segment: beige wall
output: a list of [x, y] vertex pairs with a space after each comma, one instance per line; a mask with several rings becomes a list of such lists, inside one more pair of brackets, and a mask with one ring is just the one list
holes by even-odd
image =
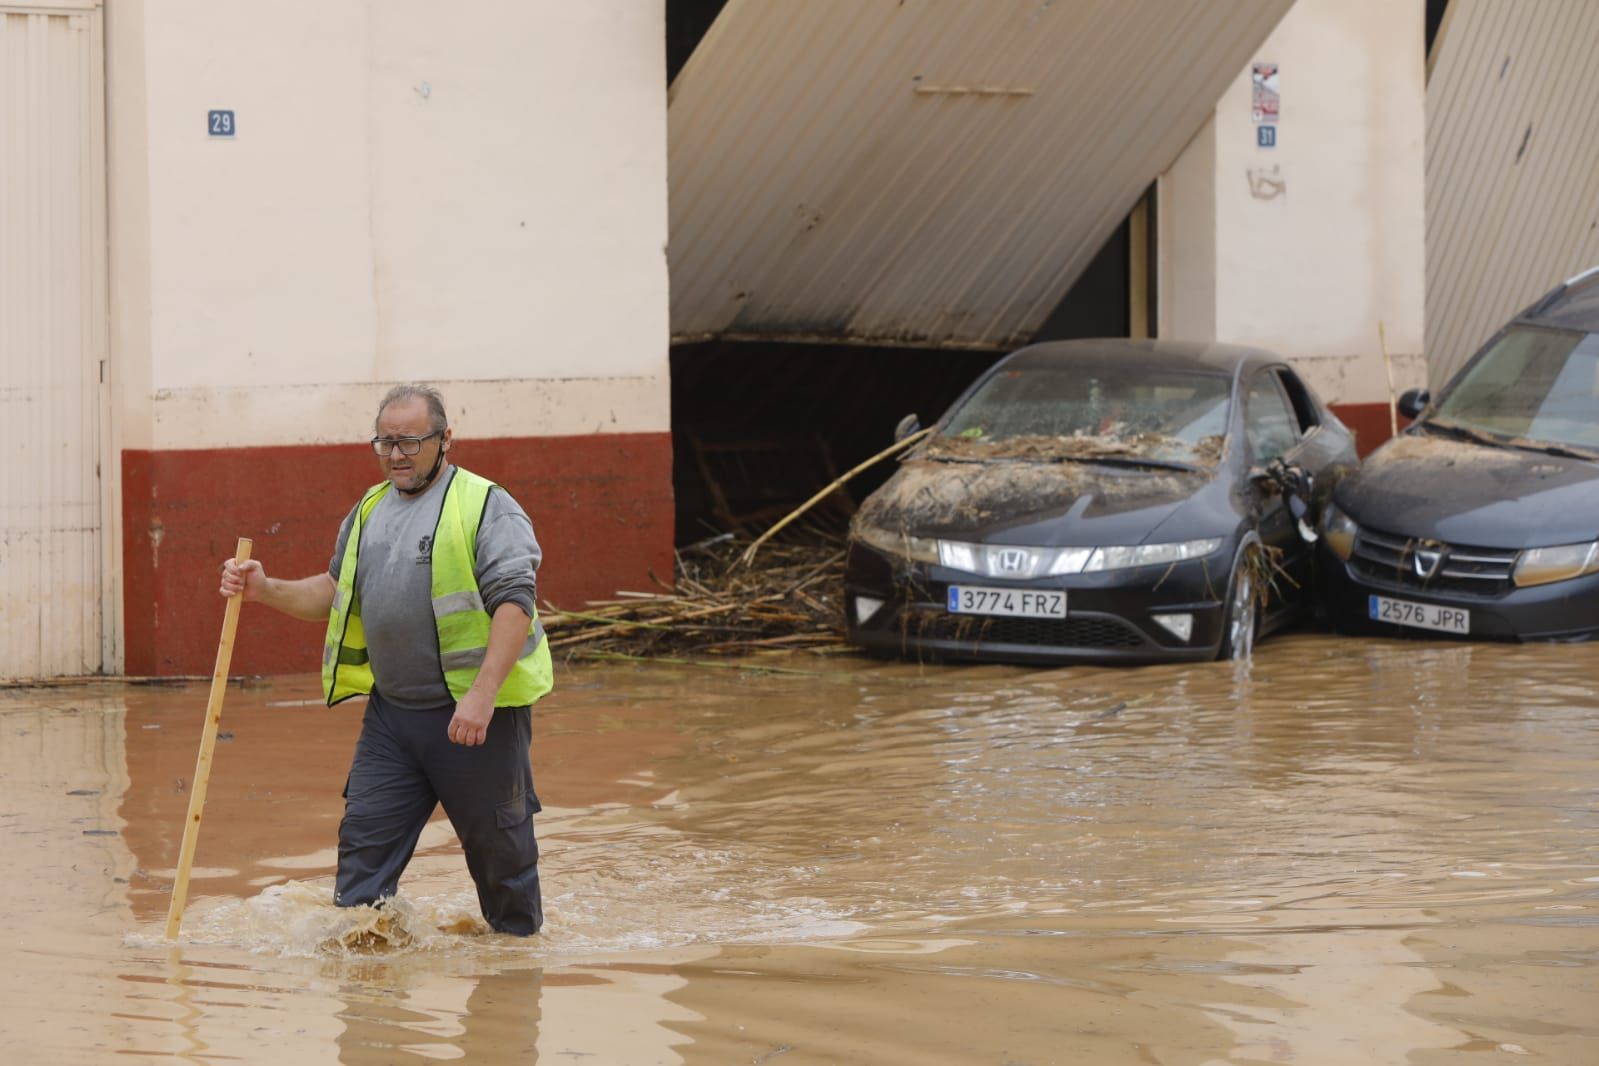
[[[365, 431], [377, 383], [417, 379], [440, 382], [473, 436], [665, 431], [668, 427], [665, 95], [662, 6], [633, 0], [492, 0], [462, 9], [414, 0], [280, 0], [270, 6], [233, 0], [116, 0], [108, 13], [114, 359], [124, 401], [120, 443], [126, 448], [211, 448], [346, 440]], [[206, 136], [207, 110], [234, 109], [239, 131], [231, 141]]]
[[1425, 87], [1421, 5], [1383, 0], [1298, 0], [1254, 57], [1281, 66], [1281, 109], [1277, 148], [1258, 148], [1251, 110], [1251, 72], [1247, 66], [1219, 101], [1214, 118], [1161, 180], [1161, 334], [1168, 337], [1218, 340], [1266, 347], [1293, 359], [1327, 401], [1348, 404], [1386, 402], [1389, 392], [1382, 354], [1381, 324], [1399, 388], [1422, 383]]

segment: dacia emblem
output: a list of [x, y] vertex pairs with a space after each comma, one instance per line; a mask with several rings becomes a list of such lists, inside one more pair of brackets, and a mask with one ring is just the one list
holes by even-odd
[[1424, 581], [1430, 580], [1437, 572], [1445, 555], [1443, 551], [1418, 549], [1414, 552], [1412, 563], [1415, 574]]

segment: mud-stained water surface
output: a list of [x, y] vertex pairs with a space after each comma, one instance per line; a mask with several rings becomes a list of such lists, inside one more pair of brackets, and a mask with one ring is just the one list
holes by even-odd
[[0, 1032], [6, 1063], [99, 1063], [157, 1058], [204, 1062], [392, 1064], [414, 1062], [1390, 1063], [1599, 1063], [1599, 646], [1523, 647], [1355, 641], [1300, 634], [1267, 642], [1243, 671], [1226, 664], [1128, 670], [923, 667], [833, 656], [784, 661], [815, 676], [658, 666], [568, 669], [535, 717], [547, 931], [529, 942], [485, 933], [447, 821], [429, 827], [392, 919], [331, 908], [333, 844], [358, 710], [319, 708], [310, 677], [229, 688], [181, 941], [162, 938], [206, 696], [205, 687], [82, 686], [0, 691], [0, 900], [6, 963], [0, 970]]

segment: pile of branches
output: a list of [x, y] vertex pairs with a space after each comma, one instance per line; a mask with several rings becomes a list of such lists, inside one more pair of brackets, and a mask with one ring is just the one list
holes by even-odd
[[724, 665], [706, 660], [705, 655], [745, 656], [764, 651], [846, 652], [842, 587], [848, 535], [808, 512], [865, 469], [918, 443], [936, 428], [930, 427], [909, 434], [835, 479], [753, 540], [743, 533], [724, 533], [677, 551], [673, 587], [654, 592], [616, 591], [616, 599], [587, 602], [581, 610], [564, 609], [545, 601], [541, 611], [553, 655], [566, 659], [610, 659], [690, 662], [696, 665]]
[[588, 602], [578, 609], [542, 604], [541, 612], [553, 656], [559, 659], [659, 660], [704, 655], [742, 656], [761, 651], [782, 650], [827, 653], [845, 650], [842, 598], [842, 579], [846, 544], [842, 533], [814, 527], [780, 541], [764, 543], [751, 555], [752, 539], [730, 532], [678, 550], [673, 587], [654, 591], [617, 591], [612, 599]]

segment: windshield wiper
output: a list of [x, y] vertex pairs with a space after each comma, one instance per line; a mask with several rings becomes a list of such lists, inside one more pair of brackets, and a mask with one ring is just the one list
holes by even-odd
[[1509, 443], [1508, 439], [1488, 432], [1452, 423], [1432, 419], [1421, 423], [1424, 428], [1437, 431], [1458, 438], [1495, 446], [1503, 446]]
[[1560, 457], [1591, 461], [1599, 460], [1599, 452], [1557, 444], [1543, 444], [1524, 439], [1518, 439], [1507, 442], [1512, 446], [1524, 450]]
[[1054, 457], [1055, 462], [1075, 462], [1130, 467], [1142, 467], [1177, 470], [1188, 472], [1197, 472], [1200, 468], [1192, 464], [1174, 460], [1166, 460], [1131, 456], [1109, 455], [1073, 455]]
[[924, 453], [916, 453], [907, 457], [948, 463], [979, 464], [1008, 463], [1012, 464], [1075, 463], [1168, 469], [1189, 472], [1198, 472], [1202, 469], [1196, 465], [1179, 461], [1121, 455], [1069, 454], [1062, 455], [998, 454], [984, 456], [968, 456], [932, 451]]
[[1455, 436], [1495, 446], [1509, 447], [1553, 456], [1592, 461], [1599, 460], [1599, 452], [1561, 444], [1543, 443], [1523, 438], [1509, 438], [1451, 423], [1430, 420], [1422, 424], [1427, 428], [1439, 430]]

